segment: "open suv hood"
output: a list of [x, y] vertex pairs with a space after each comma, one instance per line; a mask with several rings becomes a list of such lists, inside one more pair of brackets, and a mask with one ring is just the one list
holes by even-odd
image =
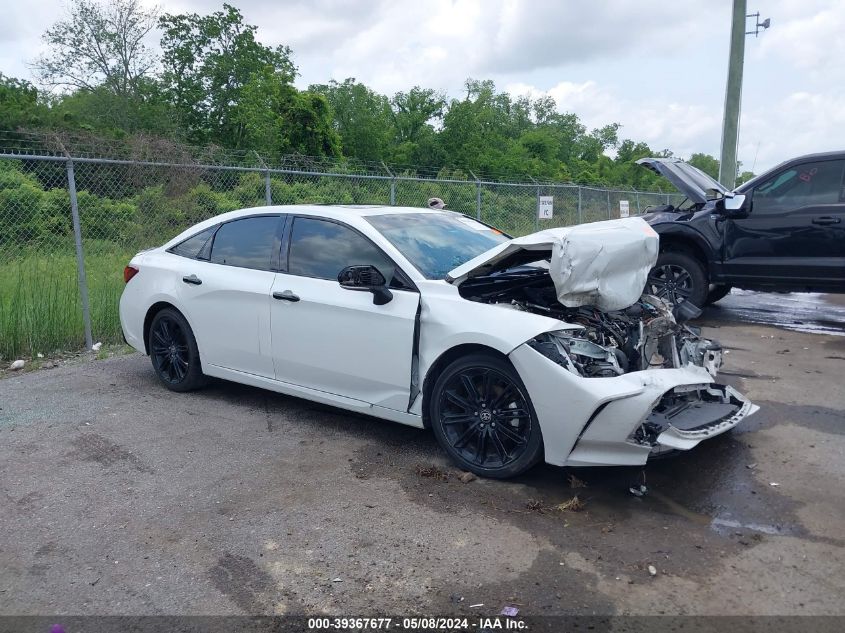
[[466, 279], [492, 275], [520, 265], [546, 260], [555, 287], [558, 301], [566, 307], [594, 306], [600, 310], [618, 310], [634, 304], [642, 293], [650, 270], [655, 265], [658, 254], [658, 235], [643, 218], [627, 218], [544, 230], [499, 244], [451, 271], [445, 279], [458, 286]]
[[637, 160], [636, 163], [645, 167], [663, 176], [668, 180], [693, 202], [702, 204], [714, 197], [710, 192], [715, 192], [723, 196], [730, 194], [728, 190], [710, 176], [690, 164], [675, 158], [657, 158], [651, 157]]

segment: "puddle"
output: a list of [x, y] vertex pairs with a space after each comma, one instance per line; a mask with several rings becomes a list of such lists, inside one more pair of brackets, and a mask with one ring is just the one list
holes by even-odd
[[738, 322], [771, 325], [794, 331], [845, 336], [845, 303], [838, 296], [816, 293], [766, 293], [734, 289], [730, 294], [716, 304], [707, 308], [703, 316], [705, 320]]
[[792, 534], [795, 532], [781, 526], [756, 523], [747, 523], [731, 519], [716, 517], [710, 523], [710, 527], [715, 531], [723, 534], [738, 529], [743, 529], [770, 535], [783, 535]]

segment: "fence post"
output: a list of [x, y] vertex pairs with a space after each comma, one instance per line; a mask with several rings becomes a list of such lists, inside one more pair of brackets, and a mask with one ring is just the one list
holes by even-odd
[[539, 232], [539, 215], [540, 203], [541, 189], [539, 185], [535, 179], [529, 175], [530, 180], [537, 185], [536, 194], [536, 200], [534, 212], [534, 224], [535, 232]]
[[638, 215], [641, 214], [640, 203], [639, 191], [638, 190], [635, 194], [636, 198], [637, 212]]
[[607, 218], [609, 221], [612, 217], [611, 209], [610, 196], [610, 190], [606, 190], [607, 198]]
[[480, 221], [481, 219], [482, 188], [481, 182], [475, 174], [470, 170], [469, 171], [470, 175], [475, 179], [476, 185], [476, 219]]
[[396, 177], [384, 162], [385, 161], [381, 161], [382, 166], [388, 174], [390, 178], [390, 206], [396, 206]]
[[578, 185], [578, 224], [583, 224], [584, 220], [581, 216], [581, 185]]
[[92, 332], [87, 281], [81, 235], [81, 226], [79, 214], [73, 162], [68, 158], [67, 165], [68, 189], [70, 198], [75, 244], [80, 292], [82, 308], [86, 348], [90, 350], [93, 345]]
[[265, 206], [272, 206], [272, 193], [269, 167], [265, 162], [261, 156], [255, 149], [252, 152], [261, 166], [265, 171]]

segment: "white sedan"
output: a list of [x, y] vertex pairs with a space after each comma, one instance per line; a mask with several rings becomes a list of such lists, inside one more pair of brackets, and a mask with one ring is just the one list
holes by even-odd
[[651, 455], [691, 447], [731, 428], [758, 408], [733, 389], [713, 382], [721, 360], [720, 347], [680, 321], [662, 300], [641, 294], [658, 250], [657, 236], [644, 221], [635, 218], [543, 231], [515, 240], [482, 223], [450, 211], [380, 206], [264, 206], [227, 213], [197, 224], [160, 247], [141, 252], [126, 266], [119, 314], [126, 342], [150, 357], [159, 380], [172, 391], [200, 388], [206, 375], [235, 381], [431, 430], [457, 465], [485, 477], [506, 478], [524, 471], [539, 461], [568, 466], [643, 465]]

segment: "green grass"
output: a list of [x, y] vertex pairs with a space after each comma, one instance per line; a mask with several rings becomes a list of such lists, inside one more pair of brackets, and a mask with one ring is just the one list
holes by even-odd
[[[75, 253], [71, 250], [43, 253], [32, 250], [11, 256], [0, 252], [0, 260], [5, 262], [0, 268], [0, 358], [7, 360], [82, 348], [84, 344], [84, 332]], [[118, 313], [118, 302], [123, 286], [122, 272], [133, 253], [112, 244], [89, 241], [86, 245], [85, 256], [94, 342], [114, 343], [122, 341]]]

